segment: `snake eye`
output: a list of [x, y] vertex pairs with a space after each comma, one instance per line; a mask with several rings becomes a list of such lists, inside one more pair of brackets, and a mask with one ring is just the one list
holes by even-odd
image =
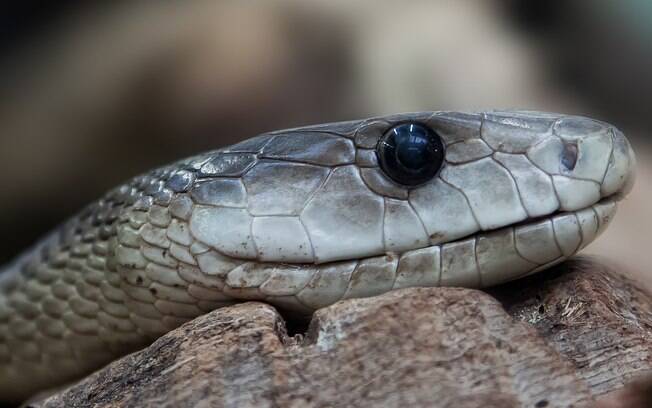
[[386, 175], [398, 183], [405, 185], [414, 186], [426, 182], [434, 177], [442, 165], [444, 158], [444, 147], [440, 137], [431, 129], [420, 124], [414, 123], [405, 123], [392, 128], [381, 138], [377, 147], [377, 153], [380, 165]]

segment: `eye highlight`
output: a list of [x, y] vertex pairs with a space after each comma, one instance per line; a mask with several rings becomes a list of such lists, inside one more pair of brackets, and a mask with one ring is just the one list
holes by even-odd
[[396, 182], [404, 185], [413, 186], [421, 184], [433, 178], [437, 173], [444, 161], [444, 147], [440, 137], [432, 129], [417, 123], [404, 123], [391, 128], [380, 140], [377, 147], [377, 153], [380, 165], [386, 175]]

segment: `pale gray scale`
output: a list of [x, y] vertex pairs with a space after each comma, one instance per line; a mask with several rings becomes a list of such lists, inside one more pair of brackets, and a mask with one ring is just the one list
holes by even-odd
[[409, 201], [426, 228], [431, 244], [437, 244], [454, 240], [471, 234], [478, 231], [480, 227], [473, 214], [466, 198], [460, 191], [447, 184], [437, 177], [434, 181], [410, 191]]
[[[329, 168], [300, 163], [273, 161], [261, 161], [242, 178], [248, 195], [248, 208], [252, 215], [256, 216], [269, 215], [296, 215], [300, 213], [308, 200], [325, 180], [330, 172]], [[278, 197], [284, 197], [280, 201]]]
[[360, 176], [357, 167], [353, 166], [337, 167], [325, 183], [315, 194], [301, 214], [301, 220], [306, 227], [314, 249], [316, 262], [321, 263], [345, 259], [357, 258], [379, 254], [383, 252], [382, 223], [377, 221], [383, 219], [384, 203], [382, 197], [369, 191]]
[[341, 299], [348, 288], [348, 284], [352, 274], [357, 264], [356, 260], [355, 261], [339, 262], [322, 265], [314, 275], [306, 287], [299, 292], [296, 297], [301, 303], [315, 310], [334, 303]]
[[635, 178], [636, 159], [630, 145], [624, 135], [619, 131], [614, 129], [612, 135], [613, 145], [612, 154], [610, 158], [605, 176], [601, 184], [601, 195], [606, 196], [620, 192], [624, 195], [628, 194], [634, 184]]
[[133, 318], [135, 315], [143, 318], [154, 319], [159, 319], [162, 317], [162, 313], [154, 307], [153, 302], [144, 302], [129, 296], [124, 299], [125, 306], [130, 310], [129, 319], [134, 323], [136, 323]]
[[[226, 295], [219, 289], [213, 288], [204, 284], [200, 284], [190, 283], [187, 288], [188, 293], [192, 296], [200, 301], [199, 304], [201, 301], [220, 302], [226, 303], [234, 301], [232, 300], [234, 299]], [[224, 287], [222, 285], [220, 288]], [[200, 304], [200, 308], [202, 307]]]
[[228, 273], [244, 262], [242, 261], [228, 257], [214, 250], [210, 250], [196, 256], [200, 270], [203, 274], [216, 277], [216, 278], [225, 279]]
[[304, 289], [317, 272], [318, 267], [311, 265], [290, 265], [280, 264], [272, 271], [268, 278], [260, 287], [260, 292], [267, 296], [289, 296], [294, 295]]
[[190, 228], [191, 232], [196, 239], [210, 247], [214, 248], [225, 254], [236, 258], [251, 259], [255, 259], [258, 254], [251, 233], [251, 225], [254, 217], [245, 209], [224, 207], [218, 207], [196, 206], [192, 214], [190, 221]]
[[301, 134], [277, 134], [272, 141], [263, 148], [260, 158], [264, 158], [315, 164], [325, 166], [335, 166], [353, 163], [355, 160], [355, 148], [352, 142], [348, 139], [342, 137], [324, 133], [314, 132], [301, 132]]
[[185, 281], [181, 278], [179, 276], [176, 269], [163, 266], [153, 263], [149, 263], [145, 269], [145, 274], [151, 281], [156, 282], [168, 286], [185, 286]]
[[476, 247], [476, 257], [481, 276], [481, 281], [484, 286], [492, 286], [506, 282], [529, 272], [538, 266], [537, 264], [527, 261], [516, 250], [513, 227], [500, 230], [481, 235], [477, 238]]
[[442, 169], [440, 177], [447, 182], [458, 188], [468, 199], [472, 210], [483, 230], [490, 230], [521, 221], [528, 217], [522, 205], [517, 187], [509, 172], [490, 158], [486, 158], [469, 163], [455, 166], [449, 165]]
[[522, 117], [515, 116], [509, 113], [487, 113], [483, 115], [482, 128], [482, 137], [489, 145], [493, 150], [508, 153], [524, 153], [533, 145], [549, 136], [553, 134], [552, 129], [556, 119], [550, 118], [532, 116]]
[[532, 146], [527, 152], [527, 157], [538, 167], [549, 175], [562, 174], [562, 158], [564, 151], [564, 144], [561, 139], [555, 136], [546, 139]]
[[590, 243], [597, 237], [599, 228], [598, 229], [599, 223], [598, 217], [595, 211], [591, 208], [587, 208], [580, 211], [576, 212], [577, 218], [578, 220], [582, 238], [582, 242], [579, 249], [586, 247]]
[[388, 197], [405, 200], [408, 198], [408, 189], [394, 182], [387, 177], [383, 171], [378, 168], [361, 168], [360, 173], [363, 180], [368, 187], [377, 194]]
[[170, 224], [168, 228], [166, 233], [168, 238], [174, 242], [189, 248], [192, 243], [193, 243], [193, 239], [190, 233], [188, 224], [182, 221], [176, 220], [178, 219], [173, 219]]
[[491, 110], [490, 113], [500, 116], [509, 116], [525, 120], [536, 119], [556, 121], [566, 117], [566, 115], [555, 113], [549, 112], [545, 112], [529, 110], [507, 110], [497, 109], [495, 110]]
[[298, 217], [294, 216], [271, 216], [269, 217], [255, 217], [252, 227], [252, 235], [258, 251], [258, 259], [265, 262], [276, 262], [309, 263], [314, 262], [314, 255], [311, 243], [306, 231]]
[[524, 156], [520, 154], [516, 155], [497, 152], [494, 154], [493, 158], [506, 167], [516, 182], [523, 204], [527, 212], [530, 217], [537, 217], [552, 213], [558, 209], [560, 205], [553, 186], [551, 177], [547, 174], [535, 166]]
[[174, 194], [170, 189], [166, 188], [165, 188], [160, 191], [156, 193], [153, 197], [155, 203], [162, 206], [168, 206], [172, 199]]
[[564, 176], [554, 175], [552, 177], [554, 187], [560, 202], [560, 209], [566, 211], [572, 211], [584, 208], [596, 202], [600, 199], [600, 186], [597, 182], [586, 180], [575, 179]]
[[170, 248], [170, 241], [167, 236], [167, 230], [164, 228], [160, 228], [155, 226], [151, 224], [145, 224], [140, 230], [140, 236], [143, 240], [149, 244], [156, 246], [160, 248]]
[[[268, 280], [275, 268], [275, 264], [262, 264], [255, 262], [247, 262], [235, 268], [228, 273], [224, 290], [225, 294], [229, 295], [235, 298], [256, 299], [262, 298], [258, 288]], [[249, 289], [251, 291], [243, 291]]]
[[153, 197], [149, 196], [141, 195], [134, 203], [133, 202], [132, 209], [136, 211], [140, 211], [144, 212], [148, 210], [153, 204]]
[[190, 247], [190, 250], [193, 255], [199, 255], [207, 252], [210, 251], [210, 247], [207, 246], [198, 241], [194, 241]]
[[118, 265], [128, 268], [133, 269], [144, 269], [147, 263], [147, 261], [143, 255], [140, 250], [132, 248], [127, 247], [123, 245], [118, 245], [116, 251], [116, 255], [115, 255]]
[[378, 158], [375, 149], [366, 149], [358, 148], [356, 152], [356, 165], [363, 167], [378, 167]]
[[[147, 287], [133, 286], [125, 281], [120, 285], [120, 289], [125, 293], [127, 297], [136, 301], [152, 305], [156, 300], [156, 298]], [[136, 309], [140, 315], [141, 310], [145, 310], [145, 308]]]
[[99, 304], [102, 311], [116, 318], [125, 318], [129, 316], [129, 309], [121, 302], [116, 302], [112, 300], [105, 296], [99, 299]]
[[556, 216], [552, 219], [555, 239], [563, 255], [567, 257], [573, 254], [578, 250], [582, 240], [578, 219], [574, 213], [564, 214]]
[[610, 132], [610, 126], [602, 122], [589, 118], [578, 116], [568, 116], [559, 119], [553, 127], [553, 133], [566, 141], [578, 141], [596, 135], [601, 135]]
[[197, 264], [196, 260], [190, 252], [188, 247], [183, 245], [179, 245], [174, 243], [171, 243], [169, 250], [172, 257], [181, 262], [193, 265]]
[[535, 223], [516, 227], [515, 232], [515, 237], [516, 249], [521, 256], [531, 262], [541, 265], [552, 261], [564, 255], [563, 254], [557, 244], [555, 238], [552, 221], [550, 220], [545, 220]]
[[178, 169], [183, 169], [188, 170], [192, 172], [198, 171], [205, 164], [211, 159], [222, 152], [223, 149], [216, 149], [210, 151], [204, 152], [200, 154], [182, 159], [174, 163], [171, 167]]
[[160, 265], [167, 266], [174, 268], [178, 267], [178, 261], [172, 257], [167, 248], [162, 248], [147, 244], [148, 243], [143, 243], [140, 249], [144, 257], [151, 262], [154, 262]]
[[439, 134], [447, 146], [466, 140], [480, 138], [481, 134], [481, 115], [476, 113], [454, 112], [436, 112], [427, 120], [427, 124]]
[[256, 163], [256, 155], [248, 153], [219, 153], [203, 164], [198, 172], [198, 177], [212, 177], [216, 176], [227, 177], [238, 177], [242, 175]]
[[165, 186], [175, 193], [179, 193], [186, 192], [193, 186], [195, 179], [195, 173], [190, 171], [184, 170], [179, 170], [174, 173], [166, 182]]
[[433, 116], [433, 111], [424, 111], [422, 112], [416, 112], [395, 114], [382, 117], [382, 120], [391, 123], [404, 123], [408, 122], [425, 123]]
[[572, 177], [590, 180], [601, 183], [604, 178], [612, 152], [612, 139], [610, 130], [600, 135], [579, 139], [575, 142], [576, 146], [575, 148], [577, 157], [573, 167], [570, 173]]
[[192, 213], [193, 208], [194, 204], [192, 200], [189, 196], [185, 195], [178, 195], [170, 202], [169, 209], [170, 213], [172, 216], [182, 220], [189, 220]]
[[204, 205], [230, 207], [246, 208], [247, 204], [247, 194], [241, 178], [219, 178], [216, 179], [201, 181], [195, 184], [190, 192], [190, 194], [195, 203]]
[[594, 211], [595, 211], [598, 218], [599, 224], [597, 235], [602, 234], [613, 219], [615, 215], [617, 208], [617, 204], [613, 201], [609, 200], [605, 202], [600, 202], [593, 206]]
[[224, 152], [233, 153], [258, 153], [271, 141], [274, 136], [269, 134], [265, 134], [248, 139], [228, 147], [224, 149]]
[[492, 155], [493, 151], [483, 140], [475, 138], [473, 139], [469, 139], [447, 146], [446, 151], [446, 161], [455, 164], [460, 164], [480, 159]]
[[[611, 137], [609, 132], [605, 134], [591, 137], [587, 139], [571, 143], [562, 141], [559, 137], [554, 136], [535, 145], [527, 151], [527, 157], [538, 167], [549, 175], [558, 175], [579, 180], [592, 181], [596, 183], [602, 182], [611, 156]], [[572, 156], [577, 156], [572, 159], [568, 159], [569, 151]]]
[[146, 287], [153, 282], [146, 276], [145, 267], [136, 269], [119, 265], [117, 269], [119, 275], [121, 279], [120, 284], [127, 282], [126, 283], [132, 286]]
[[25, 285], [25, 290], [26, 294], [30, 301], [35, 302], [40, 300], [46, 297], [49, 293], [49, 287], [42, 283], [34, 279], [30, 279]]
[[387, 198], [385, 202], [384, 227], [384, 239], [385, 251], [390, 252], [400, 252], [411, 249], [423, 247], [429, 245], [429, 238], [424, 226], [412, 207], [407, 202]]
[[199, 268], [188, 265], [181, 265], [178, 270], [180, 277], [190, 284], [190, 287], [194, 285], [217, 293], [222, 293], [222, 289], [224, 286], [224, 279], [218, 277], [205, 274]]
[[[177, 287], [164, 285], [157, 282], [154, 282], [148, 286], [150, 291], [158, 299], [154, 304], [157, 309], [161, 310], [156, 304], [161, 300], [168, 302], [181, 303], [185, 305], [191, 305], [195, 306], [197, 299], [188, 294], [185, 283], [182, 287]], [[177, 316], [175, 313], [163, 313]], [[196, 317], [199, 314], [195, 314]]]
[[348, 287], [342, 299], [368, 297], [384, 293], [392, 289], [396, 276], [396, 271], [398, 263], [398, 258], [390, 255], [375, 257], [361, 260], [352, 273], [349, 282]]
[[436, 245], [424, 248], [408, 251], [401, 255], [397, 268], [396, 277], [394, 282], [393, 289], [424, 286], [429, 287], [438, 286], [441, 279], [441, 272], [440, 263], [441, 265], [440, 247]]
[[[136, 326], [128, 319], [128, 315], [124, 317], [116, 317], [108, 313], [101, 311], [98, 315], [98, 320], [102, 326], [106, 328], [110, 328], [111, 332], [133, 333], [136, 329]], [[100, 335], [105, 341], [110, 339], [113, 335], [113, 333], [104, 336]]]
[[476, 239], [472, 238], [443, 245], [441, 249], [442, 264], [441, 273], [440, 286], [449, 286], [470, 287], [474, 288], [482, 286], [481, 278], [475, 256], [476, 246]]
[[391, 127], [389, 122], [382, 120], [370, 120], [370, 121], [363, 123], [356, 132], [354, 138], [355, 144], [358, 148], [369, 149], [375, 149], [380, 139]]

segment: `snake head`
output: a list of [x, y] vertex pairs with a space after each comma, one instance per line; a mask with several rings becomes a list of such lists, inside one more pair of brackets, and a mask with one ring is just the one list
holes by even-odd
[[[442, 245], [536, 220], [549, 224], [548, 239], [554, 235], [552, 219], [587, 209], [596, 216], [596, 228], [612, 217], [599, 212], [613, 213], [615, 201], [630, 191], [634, 178], [635, 159], [631, 147], [621, 132], [608, 124], [583, 117], [534, 112], [498, 111], [485, 113], [431, 112], [405, 114], [285, 130], [262, 135], [225, 149], [185, 162], [194, 180], [189, 192], [194, 204], [189, 226], [198, 240], [230, 257], [268, 262], [316, 264], [370, 257]], [[409, 124], [425, 129], [440, 143], [441, 156], [433, 156], [429, 177], [414, 183], [396, 176], [382, 159], [388, 133]], [[575, 248], [560, 248], [561, 256], [580, 248], [579, 242]], [[581, 239], [583, 247], [590, 240], [588, 236]], [[185, 180], [186, 174], [171, 178]]]
[[270, 132], [226, 148], [189, 158], [134, 180], [108, 200], [130, 203], [123, 217], [130, 222], [118, 225], [114, 265], [124, 280], [137, 287], [159, 285], [162, 292], [170, 282], [191, 282], [196, 296], [226, 303], [235, 299], [261, 299], [290, 310], [312, 311], [343, 298], [368, 296], [407, 286], [491, 286], [543, 270], [572, 256], [595, 239], [614, 217], [617, 202], [632, 189], [636, 157], [622, 133], [609, 124], [582, 117], [533, 112], [512, 111], [479, 113], [441, 112], [411, 113]]

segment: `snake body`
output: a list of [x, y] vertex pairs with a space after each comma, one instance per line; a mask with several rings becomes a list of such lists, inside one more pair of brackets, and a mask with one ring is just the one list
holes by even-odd
[[[610, 125], [587, 118], [536, 112], [499, 111], [482, 113], [432, 112], [405, 114], [270, 132], [229, 147], [189, 158], [138, 177], [106, 194], [5, 268], [0, 275], [0, 400], [18, 401], [40, 390], [70, 381], [148, 343], [194, 317], [223, 306], [246, 300], [261, 300], [293, 313], [305, 314], [343, 299], [372, 296], [394, 289], [415, 286], [442, 286], [487, 287], [534, 273], [566, 259], [594, 240], [606, 227], [616, 211], [616, 202], [628, 192], [634, 180], [635, 155], [622, 133]], [[381, 136], [396, 123], [417, 122], [438, 132], [445, 146], [445, 162], [436, 177], [420, 186], [406, 187], [390, 180], [379, 166], [376, 151]]]

